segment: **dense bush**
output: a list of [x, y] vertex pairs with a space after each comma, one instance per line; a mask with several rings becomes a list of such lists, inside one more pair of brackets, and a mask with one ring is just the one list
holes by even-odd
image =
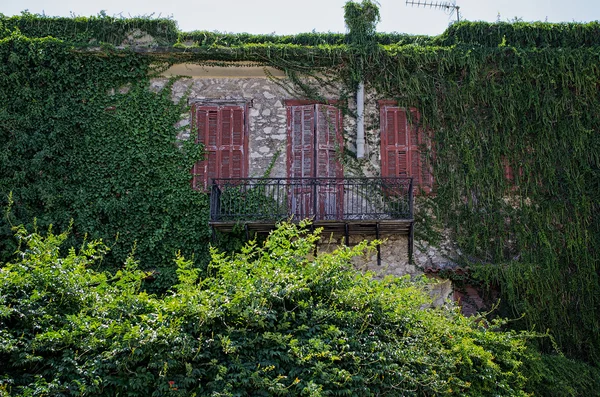
[[522, 389], [531, 385], [522, 369], [535, 368], [536, 374], [545, 368], [536, 353], [526, 348], [527, 335], [500, 331], [496, 325], [463, 317], [453, 310], [420, 309], [427, 300], [418, 286], [404, 279], [390, 278], [379, 281], [351, 270], [349, 259], [370, 248], [364, 243], [352, 249], [342, 248], [335, 252], [312, 256], [317, 236], [284, 224], [259, 247], [251, 241], [240, 253], [230, 257], [214, 251], [207, 277], [199, 278], [199, 271], [183, 258], [177, 258], [179, 282], [162, 300], [139, 290], [143, 275], [131, 257], [115, 276], [90, 269], [107, 249], [99, 242], [90, 242], [62, 257], [59, 248], [68, 236], [49, 233], [46, 237], [20, 230], [17, 237], [23, 246], [13, 262], [5, 265], [0, 271], [0, 392], [21, 396], [100, 395], [156, 396], [163, 395], [262, 396], [279, 395], [461, 395], [504, 396], [527, 395]]
[[17, 30], [27, 37], [36, 38], [53, 37], [80, 46], [97, 46], [101, 44], [108, 44], [119, 45], [130, 42], [132, 38], [139, 37], [149, 33], [154, 39], [154, 45], [169, 45], [176, 41], [179, 34], [176, 21], [165, 18], [154, 18], [150, 16], [129, 18], [119, 17], [111, 17], [102, 11], [98, 16], [85, 17], [72, 15], [71, 17], [53, 17], [44, 15], [34, 14], [24, 11], [21, 15], [11, 16], [0, 15], [0, 38], [10, 36], [11, 32]]
[[433, 42], [443, 46], [451, 46], [457, 44], [465, 44], [469, 45], [495, 47], [499, 45], [508, 45], [520, 48], [539, 48], [560, 47], [569, 48], [596, 47], [600, 38], [600, 25], [597, 21], [588, 23], [564, 23], [526, 22], [516, 21], [512, 23], [502, 22], [492, 23], [480, 21], [476, 22], [464, 21], [452, 25], [441, 35], [435, 38]]

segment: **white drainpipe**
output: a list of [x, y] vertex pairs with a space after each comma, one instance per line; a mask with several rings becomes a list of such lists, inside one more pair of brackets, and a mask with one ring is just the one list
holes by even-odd
[[357, 107], [357, 125], [356, 148], [356, 152], [357, 158], [364, 158], [365, 145], [364, 126], [364, 83], [361, 81], [358, 86], [356, 97]]

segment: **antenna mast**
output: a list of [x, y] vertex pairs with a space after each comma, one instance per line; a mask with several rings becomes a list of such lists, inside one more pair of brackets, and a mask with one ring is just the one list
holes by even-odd
[[448, 2], [429, 1], [425, 0], [421, 1], [422, 0], [413, 1], [415, 0], [406, 0], [406, 5], [409, 5], [427, 8], [425, 7], [440, 9], [444, 10], [450, 14], [451, 17], [456, 11], [457, 22], [460, 22], [460, 11], [459, 13], [460, 6], [457, 6], [455, 0]]

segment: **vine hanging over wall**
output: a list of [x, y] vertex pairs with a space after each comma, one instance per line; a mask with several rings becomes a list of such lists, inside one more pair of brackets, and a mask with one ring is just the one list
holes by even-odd
[[[367, 79], [378, 92], [398, 99], [399, 103], [419, 107], [425, 128], [434, 134], [435, 154], [434, 171], [437, 182], [435, 201], [438, 215], [452, 231], [468, 262], [476, 269], [475, 277], [501, 286], [504, 299], [517, 317], [523, 314], [522, 326], [551, 330], [558, 343], [569, 352], [598, 362], [600, 349], [600, 287], [599, 204], [600, 133], [597, 115], [600, 110], [600, 52], [597, 47], [587, 48], [521, 48], [503, 44], [492, 47], [457, 44], [449, 48], [384, 47], [387, 56], [381, 56], [376, 64], [371, 64]], [[507, 166], [513, 176], [507, 177]]]
[[189, 188], [189, 169], [200, 156], [201, 146], [187, 144], [181, 149], [176, 146], [177, 124], [186, 109], [186, 103], [173, 103], [169, 87], [157, 92], [148, 91], [149, 80], [153, 74], [152, 60], [146, 57], [107, 53], [100, 57], [74, 52], [69, 44], [53, 38], [31, 39], [16, 33], [0, 42], [0, 137], [2, 144], [0, 159], [0, 193], [4, 209], [10, 191], [14, 200], [11, 213], [1, 224], [0, 250], [4, 260], [16, 251], [10, 225], [24, 224], [31, 229], [35, 218], [39, 230], [45, 230], [51, 222], [57, 230], [66, 230], [73, 219], [70, 246], [78, 246], [86, 239], [102, 239], [113, 248], [102, 264], [109, 269], [120, 266], [135, 246], [135, 258], [141, 260], [147, 270], [152, 270], [158, 275], [152, 289], [167, 289], [176, 278], [172, 263], [175, 253], [180, 250], [201, 264], [208, 253], [206, 248], [209, 232], [207, 224], [208, 199]]
[[[159, 20], [141, 21], [94, 19], [59, 20], [29, 15], [0, 18], [1, 99], [0, 132], [3, 141], [1, 185], [3, 197], [12, 190], [15, 196], [14, 218], [30, 220], [37, 215], [40, 226], [51, 221], [64, 228], [73, 217], [75, 233], [109, 236], [119, 230], [121, 241], [138, 241], [138, 252], [149, 257], [144, 262], [164, 266], [174, 247], [185, 247], [200, 256], [208, 238], [206, 198], [188, 190], [186, 168], [196, 155], [175, 149], [176, 123], [183, 109], [165, 94], [145, 92], [153, 66], [185, 62], [208, 63], [233, 66], [240, 60], [287, 70], [289, 76], [317, 75], [327, 84], [338, 85], [343, 95], [350, 96], [359, 78], [383, 99], [396, 99], [400, 106], [419, 108], [422, 127], [431, 132], [435, 147], [434, 172], [438, 187], [432, 200], [438, 219], [450, 230], [480, 281], [500, 284], [504, 300], [524, 327], [550, 331], [565, 353], [600, 363], [600, 122], [600, 73], [599, 24], [462, 23], [451, 26], [442, 36], [430, 38], [375, 33], [378, 9], [371, 1], [347, 4], [347, 16], [356, 18], [349, 34], [311, 34], [287, 36], [177, 32], [172, 22]], [[149, 33], [156, 39], [144, 48], [119, 48], [135, 29]], [[123, 130], [131, 131], [131, 146], [119, 147]], [[129, 83], [132, 87], [128, 94], [106, 94]], [[150, 211], [153, 220], [131, 215], [136, 211]], [[114, 146], [114, 156], [100, 151], [107, 142]], [[161, 232], [153, 236], [143, 231], [142, 225]], [[145, 164], [160, 165], [153, 174]], [[512, 168], [512, 178], [506, 178], [506, 167]], [[4, 242], [3, 249], [7, 254], [13, 249]], [[120, 165], [120, 174], [109, 171]], [[3, 236], [10, 234], [4, 223]], [[51, 35], [59, 39], [36, 38]]]

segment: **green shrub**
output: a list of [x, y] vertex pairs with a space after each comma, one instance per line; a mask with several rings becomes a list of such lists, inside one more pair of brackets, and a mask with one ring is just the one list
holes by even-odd
[[80, 46], [98, 46], [102, 44], [120, 45], [134, 37], [148, 34], [154, 38], [154, 45], [169, 45], [176, 41], [178, 34], [177, 23], [171, 19], [163, 18], [154, 19], [150, 16], [129, 18], [117, 17], [111, 17], [102, 11], [98, 16], [84, 17], [79, 16], [63, 17], [53, 17], [44, 15], [34, 14], [25, 11], [17, 16], [5, 16], [0, 14], [0, 39], [9, 36], [11, 32], [17, 30], [28, 37], [35, 38], [53, 37]]
[[0, 271], [0, 390], [13, 395], [122, 395], [135, 396], [186, 395], [238, 396], [251, 395], [364, 395], [456, 395], [505, 396], [528, 395], [523, 390], [529, 383], [521, 369], [539, 365], [539, 356], [525, 345], [529, 335], [503, 331], [482, 319], [467, 319], [451, 309], [421, 309], [427, 300], [418, 283], [392, 277], [380, 281], [352, 270], [349, 259], [374, 247], [363, 243], [353, 248], [340, 248], [336, 252], [312, 255], [318, 236], [285, 223], [260, 246], [250, 241], [239, 254], [230, 256], [214, 251], [206, 277], [180, 256], [176, 260], [179, 283], [162, 300], [139, 290], [145, 274], [136, 269], [137, 263], [130, 257], [115, 276], [90, 269], [108, 249], [99, 242], [89, 242], [63, 256], [59, 251], [68, 234], [41, 236], [21, 229], [16, 236], [22, 244], [20, 253]]

